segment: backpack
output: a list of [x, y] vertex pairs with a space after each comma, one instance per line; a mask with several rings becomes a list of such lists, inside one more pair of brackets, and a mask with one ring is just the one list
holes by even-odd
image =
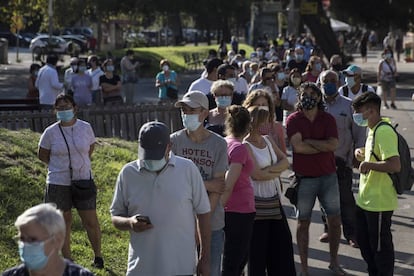
[[[343, 96], [348, 97], [349, 93], [349, 89], [347, 85], [345, 85], [342, 87], [343, 95]], [[362, 91], [363, 93], [367, 91], [368, 91], [368, 85], [364, 84], [362, 84]]]
[[405, 139], [396, 129], [398, 126], [398, 124], [394, 127], [390, 124], [386, 122], [380, 122], [374, 131], [373, 136], [371, 153], [377, 161], [382, 160], [374, 153], [375, 137], [376, 130], [383, 125], [387, 125], [391, 127], [397, 135], [398, 139], [398, 151], [400, 156], [401, 170], [395, 173], [388, 173], [391, 179], [396, 190], [397, 194], [402, 194], [406, 190], [411, 190], [414, 180], [414, 171], [411, 165], [411, 160], [410, 149]]

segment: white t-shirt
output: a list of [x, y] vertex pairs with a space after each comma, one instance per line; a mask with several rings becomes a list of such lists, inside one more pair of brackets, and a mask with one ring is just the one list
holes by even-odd
[[[361, 82], [360, 88], [356, 94], [355, 94], [350, 90], [352, 89], [348, 87], [348, 95], [346, 96], [344, 94], [344, 90], [343, 92], [344, 87], [345, 86], [343, 86], [338, 89], [338, 93], [341, 95], [350, 98], [352, 100], [363, 93], [362, 89], [363, 85]], [[367, 90], [364, 92], [374, 92], [375, 94], [375, 90], [372, 86], [366, 85], [367, 86]]]
[[39, 103], [46, 105], [54, 105], [57, 96], [61, 91], [63, 87], [63, 84], [59, 82], [58, 74], [56, 70], [53, 66], [47, 64], [40, 69], [36, 81], [35, 85], [39, 90]]
[[188, 90], [188, 92], [193, 91], [199, 91], [205, 94], [206, 95], [210, 93], [211, 88], [213, 81], [211, 81], [205, 78], [200, 78], [191, 83], [191, 84]]
[[241, 77], [237, 78], [235, 83], [234, 84], [234, 91], [244, 95], [248, 94], [249, 88], [247, 81], [243, 78], [239, 78]]
[[128, 267], [126, 275], [134, 276], [165, 275], [194, 275], [196, 266], [195, 215], [208, 213], [210, 209], [209, 199], [200, 174], [196, 166], [190, 160], [170, 154], [168, 165], [159, 173], [151, 172], [142, 167], [142, 161], [133, 161], [124, 166], [118, 176], [113, 199], [110, 209], [111, 216], [119, 216], [128, 217], [139, 214], [150, 217], [153, 228], [139, 233], [130, 231], [130, 240], [128, 258]]
[[104, 75], [105, 74], [98, 66], [93, 72], [91, 68], [86, 71], [89, 76], [91, 76], [92, 80], [92, 86], [91, 90], [93, 91], [98, 90], [100, 89], [99, 80], [100, 76]]
[[[89, 179], [91, 175], [91, 162], [89, 156], [89, 152], [91, 145], [95, 143], [95, 136], [91, 125], [87, 122], [77, 119], [74, 125], [66, 127], [62, 126], [62, 130], [66, 138], [70, 151], [71, 163], [73, 175], [71, 179]], [[59, 122], [56, 122], [45, 129], [39, 141], [39, 147], [50, 150], [50, 159], [48, 165], [47, 184], [52, 184], [68, 186], [70, 185], [70, 180], [69, 159], [68, 150], [63, 136], [59, 128]]]

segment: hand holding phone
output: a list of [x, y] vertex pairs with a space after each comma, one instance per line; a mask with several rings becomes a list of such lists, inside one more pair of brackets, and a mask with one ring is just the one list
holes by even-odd
[[152, 224], [150, 218], [148, 216], [138, 215], [137, 214], [136, 218], [138, 222], [142, 222], [148, 224]]

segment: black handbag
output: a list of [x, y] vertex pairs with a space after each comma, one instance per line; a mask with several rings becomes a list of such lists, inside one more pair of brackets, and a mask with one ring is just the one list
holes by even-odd
[[66, 138], [60, 125], [59, 123], [59, 128], [64, 139], [65, 143], [67, 147], [69, 158], [69, 166], [71, 182], [71, 186], [72, 200], [77, 201], [79, 201], [88, 200], [97, 195], [97, 191], [95, 183], [90, 174], [90, 178], [88, 179], [74, 180], [72, 179], [73, 171], [72, 173], [71, 158], [70, 151]]
[[298, 201], [298, 191], [300, 183], [300, 177], [296, 175], [295, 175], [291, 181], [290, 180], [289, 186], [286, 190], [285, 193], [285, 197], [288, 198], [291, 204], [296, 206]]
[[178, 89], [172, 88], [174, 87], [167, 86], [167, 96], [171, 99], [175, 100], [178, 99]]

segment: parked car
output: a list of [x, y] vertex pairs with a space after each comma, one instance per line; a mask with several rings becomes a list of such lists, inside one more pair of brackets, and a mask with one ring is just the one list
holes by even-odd
[[88, 42], [86, 38], [84, 36], [80, 35], [63, 35], [59, 36], [61, 37], [67, 41], [68, 45], [67, 46], [68, 51], [73, 45], [70, 44], [74, 43], [79, 48], [82, 53], [86, 52], [88, 49]]
[[69, 34], [74, 35], [82, 35], [86, 37], [87, 38], [93, 37], [93, 30], [89, 27], [72, 27], [70, 28], [65, 28], [62, 33], [62, 34], [69, 35]]
[[[50, 35], [40, 35], [31, 40], [31, 42], [29, 48], [33, 54], [40, 55], [48, 52], [49, 36]], [[54, 52], [60, 54], [65, 54], [67, 51], [68, 42], [66, 40], [59, 36], [51, 36], [51, 47], [53, 51]]]

